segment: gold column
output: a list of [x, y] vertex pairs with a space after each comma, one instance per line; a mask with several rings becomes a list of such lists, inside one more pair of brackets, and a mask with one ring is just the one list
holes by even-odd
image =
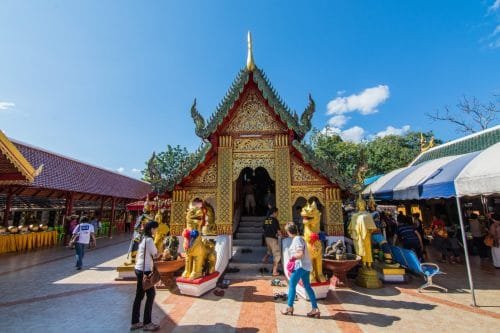
[[217, 174], [218, 185], [217, 192], [217, 198], [216, 221], [218, 233], [228, 234], [232, 234], [233, 212], [233, 190], [232, 185], [233, 181], [232, 176], [232, 136], [221, 136], [219, 137]]
[[185, 227], [186, 215], [186, 211], [189, 203], [188, 202], [187, 192], [184, 190], [174, 190], [173, 193], [171, 210], [170, 225], [170, 231], [171, 235], [180, 236], [182, 232]]
[[344, 236], [344, 229], [342, 209], [342, 203], [340, 193], [340, 189], [336, 188], [325, 188], [326, 208], [326, 231], [328, 235], [333, 236]]
[[288, 142], [288, 135], [277, 135], [275, 138], [275, 171], [276, 203], [278, 210], [278, 217], [281, 224], [292, 221], [291, 192], [291, 181], [290, 152]]

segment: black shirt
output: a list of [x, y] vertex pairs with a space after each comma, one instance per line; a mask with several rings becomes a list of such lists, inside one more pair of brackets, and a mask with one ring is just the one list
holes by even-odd
[[276, 238], [277, 238], [277, 234], [280, 229], [279, 223], [277, 219], [273, 217], [269, 217], [265, 219], [263, 224], [264, 234], [265, 237]]

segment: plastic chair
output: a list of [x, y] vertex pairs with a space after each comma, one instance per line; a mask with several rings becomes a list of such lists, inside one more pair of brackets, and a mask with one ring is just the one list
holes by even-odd
[[420, 263], [414, 251], [395, 246], [391, 246], [391, 250], [394, 260], [404, 267], [413, 272], [419, 275], [423, 276], [426, 282], [417, 289], [420, 293], [423, 289], [430, 288], [436, 288], [441, 290], [448, 293], [448, 289], [437, 284], [433, 283], [433, 277], [442, 274], [447, 274], [442, 272], [437, 264], [431, 263]]

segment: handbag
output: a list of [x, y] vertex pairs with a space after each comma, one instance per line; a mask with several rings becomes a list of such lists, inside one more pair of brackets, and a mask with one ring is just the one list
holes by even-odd
[[295, 263], [296, 259], [293, 257], [291, 257], [288, 261], [287, 266], [286, 264], [286, 268], [289, 274], [292, 274], [295, 269]]
[[489, 247], [493, 247], [494, 243], [494, 237], [492, 235], [488, 234], [488, 236], [487, 234], [484, 240], [484, 244]]
[[[142, 284], [143, 290], [147, 290], [153, 287], [159, 282], [161, 277], [156, 265], [153, 259], [153, 263], [152, 272], [148, 275], [144, 274], [143, 277]], [[147, 243], [146, 245], [147, 238], [144, 238], [144, 254], [143, 273], [145, 270], [145, 263], [147, 248]]]

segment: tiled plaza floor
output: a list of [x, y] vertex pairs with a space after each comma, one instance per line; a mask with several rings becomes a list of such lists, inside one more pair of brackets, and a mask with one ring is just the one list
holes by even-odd
[[[309, 309], [309, 303], [299, 299], [293, 317], [279, 315], [279, 310], [285, 306], [284, 301], [275, 301], [272, 296], [273, 290], [268, 280], [234, 281], [221, 298], [210, 293], [200, 298], [192, 298], [165, 291], [157, 291], [153, 313], [154, 321], [161, 323], [161, 332], [382, 332], [497, 332], [500, 324], [500, 272], [492, 268], [490, 262], [482, 265], [472, 257], [480, 308], [470, 308], [470, 295], [466, 290], [464, 265], [442, 265], [443, 270], [449, 273], [436, 281], [451, 289], [449, 293], [431, 292], [417, 293], [414, 288], [423, 282], [416, 277], [410, 284], [386, 285], [383, 289], [371, 290], [359, 288], [331, 291], [327, 299], [319, 301], [322, 319], [311, 319], [304, 316]], [[128, 332], [135, 287], [133, 283], [115, 282], [115, 268], [124, 261], [128, 243], [128, 235], [100, 241], [97, 249], [87, 252], [84, 259], [84, 271], [75, 271], [73, 252], [62, 247], [25, 254], [0, 256], [0, 332]]]

